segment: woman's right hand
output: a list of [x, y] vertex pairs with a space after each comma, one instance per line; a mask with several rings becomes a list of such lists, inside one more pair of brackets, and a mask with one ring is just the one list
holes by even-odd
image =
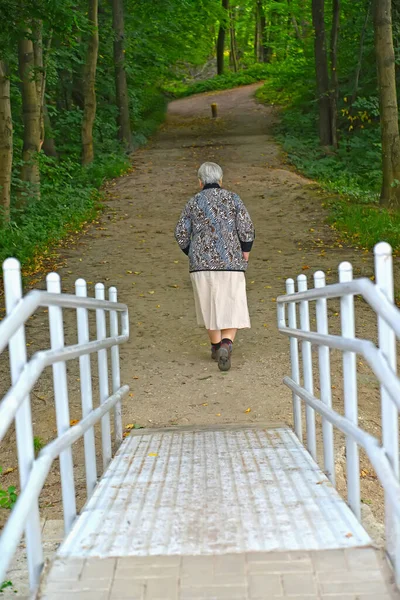
[[250, 261], [249, 260], [250, 252], [243, 252], [243, 257], [246, 262]]

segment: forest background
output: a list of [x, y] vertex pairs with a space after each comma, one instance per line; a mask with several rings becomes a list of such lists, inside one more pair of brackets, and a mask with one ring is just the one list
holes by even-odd
[[92, 219], [101, 207], [101, 186], [106, 179], [118, 176], [130, 169], [132, 149], [145, 142], [163, 120], [169, 99], [205, 91], [223, 89], [263, 80], [256, 94], [259, 101], [283, 107], [276, 135], [291, 162], [300, 171], [326, 188], [331, 223], [350, 241], [367, 249], [382, 238], [400, 250], [400, 150], [397, 101], [400, 67], [400, 0], [185, 0], [34, 0], [0, 0], [0, 165], [0, 261], [13, 254], [29, 269], [53, 244]]

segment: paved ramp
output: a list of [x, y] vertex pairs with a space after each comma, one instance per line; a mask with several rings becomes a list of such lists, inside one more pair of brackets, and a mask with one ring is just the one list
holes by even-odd
[[[43, 598], [55, 600], [62, 599], [123, 598], [154, 599], [229, 598], [277, 598], [306, 597], [310, 600], [325, 598], [323, 589], [349, 591], [348, 600], [356, 598], [355, 594], [372, 590], [376, 599], [397, 598], [389, 584], [389, 575], [380, 557], [369, 546], [371, 541], [350, 510], [289, 428], [247, 427], [183, 428], [134, 432], [124, 443], [58, 553], [58, 558], [50, 574]], [[338, 581], [327, 575], [333, 566], [337, 573]], [[318, 569], [326, 575], [318, 577]]]

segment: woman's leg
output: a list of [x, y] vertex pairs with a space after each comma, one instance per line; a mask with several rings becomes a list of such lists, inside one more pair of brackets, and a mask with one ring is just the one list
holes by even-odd
[[237, 331], [237, 329], [225, 329], [221, 331], [221, 339], [229, 339], [233, 342], [235, 338]]
[[222, 339], [221, 332], [220, 330], [207, 330], [208, 332], [209, 337], [212, 344], [218, 344], [220, 343]]

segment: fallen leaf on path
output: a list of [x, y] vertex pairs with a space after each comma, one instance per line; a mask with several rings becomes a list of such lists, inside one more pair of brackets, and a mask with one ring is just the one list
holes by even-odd
[[148, 292], [151, 296], [152, 295], [156, 292], [152, 290]]
[[251, 412], [251, 408], [247, 408], [244, 412], [246, 413], [250, 413]]
[[76, 425], [79, 421], [75, 419], [74, 419], [70, 421], [70, 426], [72, 426]]
[[127, 270], [126, 273], [128, 274], [132, 274], [134, 273], [130, 270]]
[[140, 378], [137, 376], [133, 376], [133, 379], [137, 380]]
[[158, 453], [149, 453], [148, 456], [151, 457], [157, 457], [158, 455]]
[[134, 428], [134, 424], [127, 424], [125, 427], [126, 430], [130, 430]]
[[303, 272], [305, 270], [307, 270], [311, 268], [307, 265], [303, 265], [302, 268]]
[[345, 536], [346, 538], [350, 538], [353, 537], [353, 534], [349, 532], [349, 534], [348, 532]]
[[11, 473], [15, 471], [16, 469], [16, 467], [10, 467], [12, 468], [8, 468], [3, 471], [3, 476]]
[[202, 406], [208, 406], [208, 403], [203, 403]]
[[217, 413], [216, 416], [219, 417], [222, 415], [219, 413]]
[[179, 288], [179, 285], [175, 284], [170, 285], [169, 287], [177, 289], [175, 288]]

